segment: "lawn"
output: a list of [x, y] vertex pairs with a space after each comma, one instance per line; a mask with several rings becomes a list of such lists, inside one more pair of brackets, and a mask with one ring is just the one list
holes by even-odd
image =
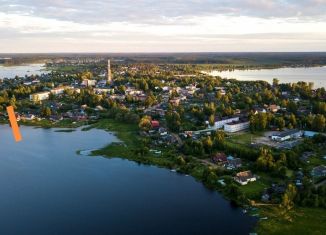
[[82, 129], [86, 131], [92, 128], [105, 129], [103, 130], [115, 132], [116, 136], [123, 142], [119, 143], [113, 143], [100, 150], [95, 152], [95, 154], [103, 154], [107, 156], [117, 156], [124, 157], [129, 156], [133, 148], [137, 148], [139, 144], [139, 140], [137, 137], [137, 133], [138, 127], [134, 124], [128, 124], [124, 123], [111, 119], [103, 119], [98, 122]]
[[248, 198], [256, 200], [261, 198], [262, 193], [264, 190], [264, 189], [269, 187], [271, 185], [269, 185], [262, 181], [258, 180], [258, 181], [248, 183], [247, 185], [241, 186], [240, 187], [241, 191], [245, 193], [245, 194]]
[[255, 200], [260, 200], [264, 189], [271, 187], [272, 184], [275, 183], [280, 183], [284, 182], [282, 179], [273, 177], [264, 172], [259, 172], [258, 171], [257, 176], [258, 174], [257, 181], [253, 182], [250, 182], [246, 185], [240, 187], [240, 188], [245, 194], [248, 198]]
[[288, 235], [292, 234], [299, 235], [326, 235], [326, 210], [322, 209], [308, 208], [297, 208], [289, 213], [288, 214], [288, 219], [285, 219], [281, 212], [279, 207], [269, 207], [262, 210], [262, 215], [268, 217], [268, 219], [260, 221], [258, 225], [257, 230], [258, 234], [275, 235]]
[[257, 133], [253, 134], [248, 132], [244, 132], [246, 133], [236, 134], [231, 135], [228, 138], [229, 141], [234, 143], [246, 145], [250, 145], [252, 140], [253, 142], [257, 137], [261, 137], [261, 134]]

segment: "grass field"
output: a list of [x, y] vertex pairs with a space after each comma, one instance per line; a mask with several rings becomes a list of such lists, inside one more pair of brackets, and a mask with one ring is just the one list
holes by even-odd
[[253, 142], [255, 139], [256, 138], [261, 137], [261, 134], [254, 133], [254, 134], [247, 132], [243, 133], [230, 135], [227, 140], [233, 143], [241, 144], [246, 145], [250, 145], [252, 140]]
[[326, 212], [324, 209], [304, 208], [297, 208], [289, 213], [287, 218], [281, 213], [280, 208], [276, 207], [269, 207], [262, 210], [262, 215], [268, 217], [268, 219], [260, 221], [257, 230], [258, 234], [275, 235], [326, 235]]

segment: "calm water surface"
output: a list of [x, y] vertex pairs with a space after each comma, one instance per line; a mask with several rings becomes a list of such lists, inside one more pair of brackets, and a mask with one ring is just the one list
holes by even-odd
[[142, 234], [147, 235], [163, 234], [212, 235], [217, 234], [226, 235], [247, 234], [251, 231], [256, 219], [243, 214], [240, 209], [231, 207], [229, 203], [218, 194], [206, 189], [192, 178], [152, 166], [145, 166], [121, 159], [109, 159], [77, 155], [75, 151], [98, 148], [117, 139], [110, 134], [101, 130], [93, 130], [86, 132], [78, 131], [70, 133], [55, 132], [51, 130], [22, 127], [23, 142], [15, 143], [11, 134], [11, 129], [7, 126], [0, 126], [0, 234], [66, 235], [81, 234]]
[[291, 83], [301, 81], [310, 82], [314, 82], [314, 88], [326, 87], [326, 66], [323, 67], [296, 68], [286, 68], [272, 69], [250, 70], [245, 70], [223, 71], [224, 72], [213, 71], [208, 74], [215, 76], [220, 76], [223, 78], [235, 78], [241, 80], [262, 80], [272, 83], [273, 78], [277, 78], [283, 83]]
[[0, 65], [0, 79], [7, 78], [13, 78], [16, 76], [23, 77], [26, 75], [39, 75], [47, 72], [43, 70], [45, 69], [44, 64], [30, 64], [30, 65], [10, 66], [6, 66]]

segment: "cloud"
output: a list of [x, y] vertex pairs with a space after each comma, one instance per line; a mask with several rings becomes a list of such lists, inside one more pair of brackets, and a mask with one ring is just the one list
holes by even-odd
[[162, 1], [146, 0], [92, 0], [1, 0], [0, 3], [0, 11], [8, 13], [16, 13], [18, 12], [40, 17], [64, 20], [81, 23], [97, 23], [120, 22], [126, 22], [162, 24], [168, 24], [179, 20], [183, 17], [221, 15], [244, 16], [249, 16], [265, 18], [280, 17], [292, 17], [318, 19], [325, 17], [326, 7], [326, 0], [221, 0], [166, 0]]
[[126, 51], [201, 51], [233, 51], [300, 50], [326, 50], [325, 36], [326, 32], [326, 0], [180, 0], [166, 0], [162, 1], [146, 0], [21, 0], [0, 0], [0, 51], [30, 52], [37, 50], [46, 51], [115, 51], [119, 50]]

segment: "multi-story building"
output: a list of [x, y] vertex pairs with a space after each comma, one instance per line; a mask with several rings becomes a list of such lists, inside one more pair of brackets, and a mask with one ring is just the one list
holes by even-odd
[[51, 93], [55, 95], [58, 95], [63, 94], [64, 91], [68, 89], [74, 89], [73, 87], [67, 86], [61, 86], [63, 87], [58, 87], [51, 90]]
[[250, 124], [250, 122], [248, 121], [236, 121], [234, 122], [228, 123], [224, 125], [224, 131], [227, 132], [231, 133], [241, 131], [249, 128]]
[[30, 95], [30, 101], [37, 102], [45, 100], [49, 98], [50, 92], [48, 91], [44, 92], [35, 93]]
[[[225, 124], [233, 122], [239, 121], [239, 117], [235, 116], [233, 117], [228, 117], [220, 119], [219, 118], [215, 118], [214, 126], [211, 127], [214, 129], [218, 129], [223, 128]], [[207, 123], [208, 125], [208, 120]]]

